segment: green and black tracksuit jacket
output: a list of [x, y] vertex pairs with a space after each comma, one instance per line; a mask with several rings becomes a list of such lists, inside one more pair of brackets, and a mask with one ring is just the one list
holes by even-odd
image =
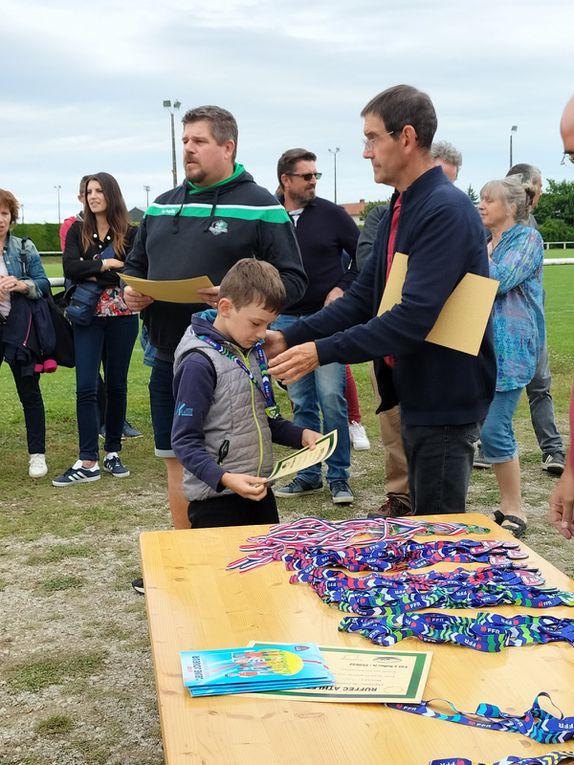
[[[293, 227], [284, 208], [267, 190], [257, 185], [241, 165], [237, 164], [230, 178], [202, 189], [188, 182], [159, 196], [146, 212], [124, 270], [126, 274], [154, 280], [184, 279], [206, 275], [218, 286], [231, 266], [241, 258], [252, 257], [270, 262], [278, 269], [287, 292], [287, 304], [292, 304], [304, 295], [307, 281]], [[160, 359], [172, 360], [174, 351], [189, 324], [193, 313], [203, 309], [204, 305], [170, 303], [155, 301], [146, 309], [144, 319], [149, 331], [150, 339]]]

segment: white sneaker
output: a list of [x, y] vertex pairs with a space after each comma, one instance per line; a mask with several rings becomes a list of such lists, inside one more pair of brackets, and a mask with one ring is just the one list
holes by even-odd
[[349, 431], [352, 448], [358, 451], [365, 450], [369, 450], [371, 445], [364, 427], [362, 424], [355, 421], [352, 421], [349, 426]]
[[47, 474], [48, 470], [44, 454], [37, 453], [29, 455], [29, 476], [33, 478], [38, 478], [43, 477]]

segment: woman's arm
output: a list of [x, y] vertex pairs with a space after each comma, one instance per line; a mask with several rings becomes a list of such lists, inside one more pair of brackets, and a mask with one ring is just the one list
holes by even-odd
[[84, 251], [82, 240], [81, 226], [81, 222], [77, 221], [72, 224], [67, 235], [63, 257], [63, 263], [64, 275], [69, 279], [76, 283], [87, 280], [92, 277], [96, 277], [100, 275], [102, 271], [102, 260], [93, 260], [93, 253]]
[[490, 276], [499, 281], [498, 294], [505, 294], [526, 280], [541, 267], [543, 260], [543, 241], [538, 231], [529, 227], [524, 226], [506, 238], [503, 238], [494, 250], [489, 263]]
[[35, 245], [28, 239], [25, 243], [25, 250], [27, 258], [27, 275], [22, 276], [20, 282], [26, 285], [26, 289], [16, 290], [21, 292], [31, 299], [38, 299], [49, 294], [50, 290], [50, 284], [41, 261], [41, 258]]

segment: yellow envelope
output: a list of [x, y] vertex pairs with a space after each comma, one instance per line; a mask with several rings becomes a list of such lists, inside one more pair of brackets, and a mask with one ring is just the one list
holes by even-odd
[[203, 276], [179, 280], [152, 280], [121, 274], [121, 279], [130, 287], [145, 295], [164, 302], [185, 303], [204, 303], [205, 301], [198, 296], [198, 290], [209, 288], [214, 286], [208, 276]]
[[[455, 288], [445, 303], [433, 327], [425, 339], [426, 341], [476, 356], [479, 351], [499, 284], [497, 280], [473, 274], [467, 273]], [[377, 315], [383, 313], [402, 301], [402, 291], [408, 267], [408, 256], [398, 252], [394, 256], [393, 261]]]

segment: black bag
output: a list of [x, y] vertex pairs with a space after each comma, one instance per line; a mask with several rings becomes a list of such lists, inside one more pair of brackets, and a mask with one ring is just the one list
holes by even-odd
[[65, 367], [72, 368], [75, 366], [75, 360], [73, 330], [71, 323], [67, 318], [62, 307], [62, 300], [65, 293], [61, 292], [55, 296], [49, 295], [47, 299], [47, 303], [56, 336], [56, 344], [53, 355], [58, 364]]
[[[66, 367], [73, 368], [75, 364], [73, 329], [64, 312], [65, 305], [63, 301], [64, 293], [60, 293], [54, 298], [50, 291], [49, 296], [44, 296], [53, 325], [56, 338], [55, 347], [50, 355], [60, 365]], [[24, 274], [28, 276], [28, 262], [25, 246], [28, 237], [23, 237], [21, 241], [20, 259], [22, 264]]]
[[68, 319], [74, 324], [84, 326], [88, 326], [92, 322], [99, 299], [102, 292], [102, 288], [98, 286], [96, 282], [86, 281], [75, 285], [67, 291], [66, 296], [69, 300], [66, 312]]

